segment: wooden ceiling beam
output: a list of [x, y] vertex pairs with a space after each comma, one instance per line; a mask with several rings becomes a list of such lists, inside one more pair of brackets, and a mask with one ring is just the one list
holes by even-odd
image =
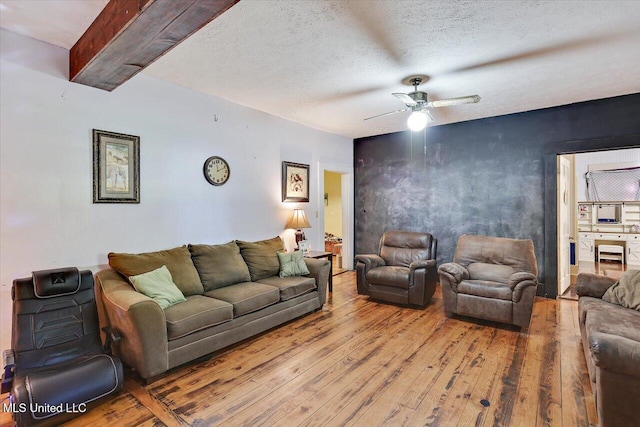
[[142, 70], [204, 26], [233, 6], [238, 0], [111, 0], [102, 11], [70, 51], [70, 60], [69, 77], [70, 81], [109, 91], [113, 90]]

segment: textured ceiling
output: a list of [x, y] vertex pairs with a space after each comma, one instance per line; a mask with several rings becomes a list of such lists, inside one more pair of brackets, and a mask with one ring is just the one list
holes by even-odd
[[[406, 129], [407, 112], [368, 121], [364, 118], [404, 107], [391, 93], [411, 90], [400, 81], [411, 74], [427, 74], [431, 79], [420, 87], [433, 100], [475, 94], [482, 96], [481, 103], [433, 110], [437, 125], [640, 92], [640, 1], [435, 1], [243, 0], [146, 69], [145, 74], [326, 131], [352, 137], [382, 134]], [[1, 27], [69, 49], [105, 4], [106, 0], [19, 1], [1, 0], [0, 21]]]

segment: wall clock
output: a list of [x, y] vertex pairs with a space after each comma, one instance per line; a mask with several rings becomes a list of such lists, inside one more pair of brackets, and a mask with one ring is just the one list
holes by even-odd
[[230, 176], [230, 169], [229, 165], [226, 160], [218, 156], [212, 156], [207, 159], [204, 164], [203, 169], [204, 175], [207, 181], [211, 184], [215, 186], [220, 186], [226, 183]]

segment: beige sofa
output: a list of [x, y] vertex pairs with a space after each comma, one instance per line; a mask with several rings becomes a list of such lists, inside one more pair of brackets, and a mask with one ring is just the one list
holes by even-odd
[[595, 399], [600, 426], [630, 427], [638, 425], [638, 405], [640, 401], [640, 311], [605, 301], [603, 297], [609, 288], [617, 282], [615, 278], [587, 273], [579, 273], [577, 280], [577, 292], [579, 296], [579, 323], [584, 353], [592, 389]]
[[[303, 259], [310, 273], [303, 276], [279, 277], [280, 267], [277, 252], [283, 250], [282, 239], [277, 238], [256, 242], [235, 241], [222, 245], [190, 245], [163, 251], [141, 254], [108, 254], [111, 268], [96, 273], [96, 293], [101, 326], [110, 326], [123, 337], [114, 346], [115, 354], [148, 381], [170, 369], [250, 337], [305, 314], [319, 310], [325, 302], [330, 265], [327, 260]], [[164, 266], [169, 270], [175, 284], [184, 295], [186, 300], [164, 309], [153, 299], [136, 291], [127, 278]]]

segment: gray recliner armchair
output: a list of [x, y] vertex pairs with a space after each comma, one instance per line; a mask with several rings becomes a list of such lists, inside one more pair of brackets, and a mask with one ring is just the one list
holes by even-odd
[[426, 305], [434, 293], [437, 281], [436, 257], [437, 247], [437, 241], [430, 233], [424, 233], [400, 231], [389, 231], [384, 233], [380, 241], [378, 254], [366, 254], [356, 255], [357, 287], [358, 294], [370, 296], [375, 299], [393, 303], [422, 306]]
[[459, 239], [452, 263], [442, 264], [438, 269], [444, 302], [445, 314], [449, 317], [456, 314], [525, 327], [529, 326], [537, 284], [537, 263], [532, 240], [526, 240], [484, 236], [462, 235]]
[[2, 376], [2, 393], [11, 392], [11, 401], [15, 404], [11, 409], [15, 426], [44, 425], [57, 425], [84, 412], [99, 403], [102, 399], [122, 389], [123, 381], [123, 368], [119, 359], [108, 354], [109, 341], [119, 338], [106, 327], [107, 345], [102, 346], [94, 293], [94, 283], [92, 272], [88, 270], [80, 272], [75, 267], [52, 270], [35, 271], [31, 278], [15, 280], [12, 288], [13, 310], [12, 335], [12, 349], [4, 351], [4, 372]]

